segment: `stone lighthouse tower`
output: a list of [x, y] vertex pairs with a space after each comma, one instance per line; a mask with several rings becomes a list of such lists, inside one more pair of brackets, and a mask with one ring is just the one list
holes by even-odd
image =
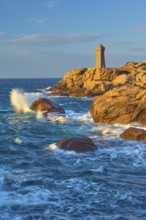
[[105, 47], [101, 44], [97, 46], [96, 49], [96, 66], [95, 67], [99, 69], [107, 67], [105, 65], [105, 59], [104, 55]]

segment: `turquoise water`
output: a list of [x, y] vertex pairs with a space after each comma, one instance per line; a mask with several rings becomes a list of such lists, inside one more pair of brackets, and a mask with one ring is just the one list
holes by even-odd
[[[41, 96], [46, 96], [39, 93], [42, 90], [46, 92], [45, 88], [55, 84], [59, 79], [14, 79], [8, 80], [0, 79], [0, 86], [1, 93], [0, 104], [0, 219], [17, 220], [71, 220], [146, 220], [146, 145], [139, 141], [125, 141], [119, 138], [119, 134], [131, 125], [107, 125], [97, 124], [93, 122], [89, 112], [89, 107], [93, 99], [85, 98], [57, 97], [49, 97], [67, 111], [65, 116], [57, 116], [53, 113], [49, 114], [47, 120], [43, 115], [28, 111], [15, 111], [14, 105], [11, 104], [10, 93], [13, 89], [20, 89], [24, 91], [17, 90], [14, 97], [16, 104], [24, 108], [19, 102], [19, 98], [24, 98], [23, 103], [27, 101], [29, 103]], [[49, 146], [64, 138], [70, 136], [88, 136], [94, 141], [98, 148], [97, 152], [85, 153], [66, 152], [57, 148], [52, 151], [49, 150]], [[146, 128], [136, 124], [133, 126]]]

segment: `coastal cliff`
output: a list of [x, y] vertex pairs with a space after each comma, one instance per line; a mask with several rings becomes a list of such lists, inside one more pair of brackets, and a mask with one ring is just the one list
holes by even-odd
[[78, 68], [70, 71], [66, 73], [62, 79], [54, 86], [48, 90], [52, 91], [51, 95], [64, 95], [78, 97], [95, 97], [95, 96], [104, 94], [105, 92], [114, 88], [118, 88], [124, 85], [134, 85], [138, 86], [142, 88], [146, 88], [146, 62], [134, 63], [136, 62], [128, 62], [128, 63], [120, 67], [114, 68], [104, 68], [100, 69], [94, 68]]
[[75, 69], [66, 73], [62, 79], [54, 86], [48, 90], [52, 91], [51, 95], [64, 95], [78, 97], [95, 97], [90, 107], [90, 111], [93, 118], [95, 122], [106, 123], [110, 123], [112, 124], [117, 123], [121, 123], [138, 122], [146, 125], [146, 61], [142, 62], [129, 62], [124, 65], [120, 67], [114, 68], [81, 68]]

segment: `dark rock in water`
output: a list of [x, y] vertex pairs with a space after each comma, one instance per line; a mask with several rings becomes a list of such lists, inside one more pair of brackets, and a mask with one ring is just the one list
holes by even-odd
[[68, 137], [70, 138], [65, 138], [55, 144], [59, 147], [59, 148], [65, 150], [69, 151], [84, 152], [95, 151], [97, 148], [93, 141], [90, 138], [86, 137], [81, 138], [77, 137]]
[[132, 127], [131, 127], [127, 129], [119, 136], [122, 138], [128, 140], [141, 140], [145, 142], [146, 140], [146, 130]]
[[58, 112], [65, 113], [64, 109], [62, 109], [59, 105], [55, 103], [51, 100], [46, 98], [39, 98], [39, 99], [33, 102], [30, 108], [35, 111], [41, 111], [54, 112]]

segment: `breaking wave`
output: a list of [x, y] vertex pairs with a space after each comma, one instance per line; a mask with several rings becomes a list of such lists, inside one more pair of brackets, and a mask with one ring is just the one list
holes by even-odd
[[33, 111], [30, 108], [31, 105], [33, 101], [34, 101], [38, 98], [44, 96], [43, 94], [37, 93], [27, 93], [22, 90], [23, 89], [19, 89], [15, 88], [17, 89], [12, 89], [10, 93], [10, 100], [11, 104], [14, 108], [16, 112], [21, 113], [25, 113]]
[[26, 113], [31, 111], [29, 102], [28, 101], [27, 97], [26, 97], [24, 92], [22, 90], [18, 89], [12, 89], [12, 91], [10, 93], [10, 98], [11, 104], [14, 108], [16, 112], [22, 113]]

